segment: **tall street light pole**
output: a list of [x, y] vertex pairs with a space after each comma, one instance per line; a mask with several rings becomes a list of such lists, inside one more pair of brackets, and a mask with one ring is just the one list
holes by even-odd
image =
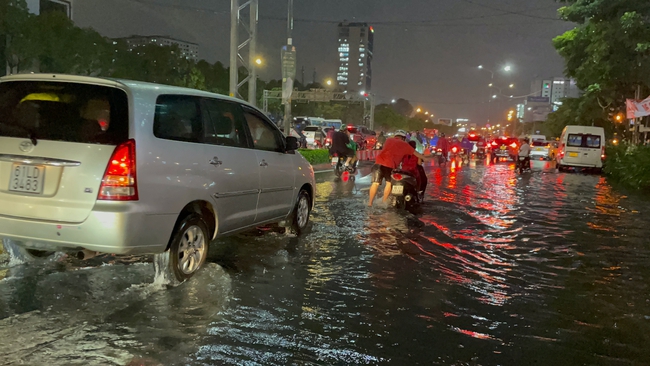
[[[493, 82], [495, 72], [491, 70], [486, 68], [482, 65], [478, 65], [478, 69], [483, 70], [490, 72], [491, 76], [491, 81]], [[489, 99], [488, 104], [488, 122], [492, 121], [491, 120], [491, 116], [492, 110], [491, 105], [492, 99]], [[503, 67], [503, 71], [508, 72], [512, 70], [512, 67], [509, 65], [507, 65]], [[491, 85], [494, 83], [489, 84]]]
[[283, 97], [285, 104], [284, 129], [285, 135], [290, 136], [291, 134], [291, 102], [291, 96], [293, 89], [293, 80], [295, 77], [296, 69], [295, 48], [292, 44], [293, 18], [293, 0], [288, 0], [287, 32], [287, 44], [283, 51], [283, 58], [282, 62], [283, 74]]

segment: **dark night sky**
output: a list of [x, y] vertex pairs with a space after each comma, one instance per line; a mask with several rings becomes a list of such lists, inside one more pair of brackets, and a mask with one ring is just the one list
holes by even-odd
[[[305, 66], [305, 80], [311, 82], [314, 67], [318, 73], [317, 81], [336, 77], [337, 63], [337, 41], [336, 22], [346, 19], [371, 23], [375, 28], [375, 46], [373, 70], [373, 90], [383, 102], [399, 96], [408, 99], [414, 104], [434, 113], [437, 118], [469, 118], [483, 124], [488, 108], [490, 73], [478, 70], [477, 65], [482, 64], [495, 71], [507, 63], [513, 66], [511, 74], [497, 73], [495, 77], [497, 85], [516, 84], [515, 95], [530, 94], [530, 82], [537, 77], [562, 76], [563, 62], [552, 46], [552, 38], [571, 28], [572, 24], [555, 20], [558, 4], [551, 0], [295, 0], [295, 15], [294, 45], [298, 48], [298, 80], [301, 67]], [[166, 35], [198, 43], [200, 47], [200, 57], [212, 62], [218, 60], [228, 64], [230, 0], [84, 0], [75, 2], [74, 17], [78, 26], [94, 28], [107, 37], [119, 37], [134, 34]], [[266, 63], [260, 78], [280, 78], [279, 50], [286, 40], [286, 0], [260, 0], [259, 51]], [[513, 102], [503, 101], [500, 108], [505, 111]]]

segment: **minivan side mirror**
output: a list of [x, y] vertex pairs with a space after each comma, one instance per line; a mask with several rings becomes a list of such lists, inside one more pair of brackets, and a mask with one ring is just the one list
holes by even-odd
[[286, 139], [286, 150], [289, 152], [298, 150], [299, 146], [298, 140], [296, 137], [292, 136], [287, 136]]

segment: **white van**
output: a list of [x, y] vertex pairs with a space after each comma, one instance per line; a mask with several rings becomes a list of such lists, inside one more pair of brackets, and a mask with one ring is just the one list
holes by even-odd
[[581, 126], [570, 125], [565, 127], [560, 138], [558, 150], [556, 156], [557, 166], [560, 171], [567, 167], [594, 168], [598, 170], [602, 169], [603, 163], [605, 156], [605, 136], [603, 127]]

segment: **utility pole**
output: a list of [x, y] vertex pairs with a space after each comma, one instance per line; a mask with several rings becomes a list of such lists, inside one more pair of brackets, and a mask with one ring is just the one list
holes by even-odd
[[[638, 138], [638, 133], [640, 122], [640, 118], [635, 118], [634, 121], [633, 142], [633, 144], [637, 144], [639, 143]], [[637, 85], [635, 96], [636, 101], [639, 101], [641, 98], [641, 86]]]
[[296, 55], [295, 48], [292, 44], [293, 18], [293, 0], [288, 0], [287, 34], [287, 45], [283, 47], [282, 57], [283, 87], [283, 100], [285, 104], [284, 131], [286, 136], [291, 136], [291, 123], [292, 119], [291, 112], [291, 104], [292, 102], [291, 95], [293, 91], [293, 79], [295, 78], [296, 70]]
[[230, 52], [230, 68], [229, 95], [232, 97], [236, 97], [238, 93], [237, 89], [238, 79], [237, 67], [238, 45], [238, 34], [239, 12], [239, 0], [231, 0], [231, 29]]

